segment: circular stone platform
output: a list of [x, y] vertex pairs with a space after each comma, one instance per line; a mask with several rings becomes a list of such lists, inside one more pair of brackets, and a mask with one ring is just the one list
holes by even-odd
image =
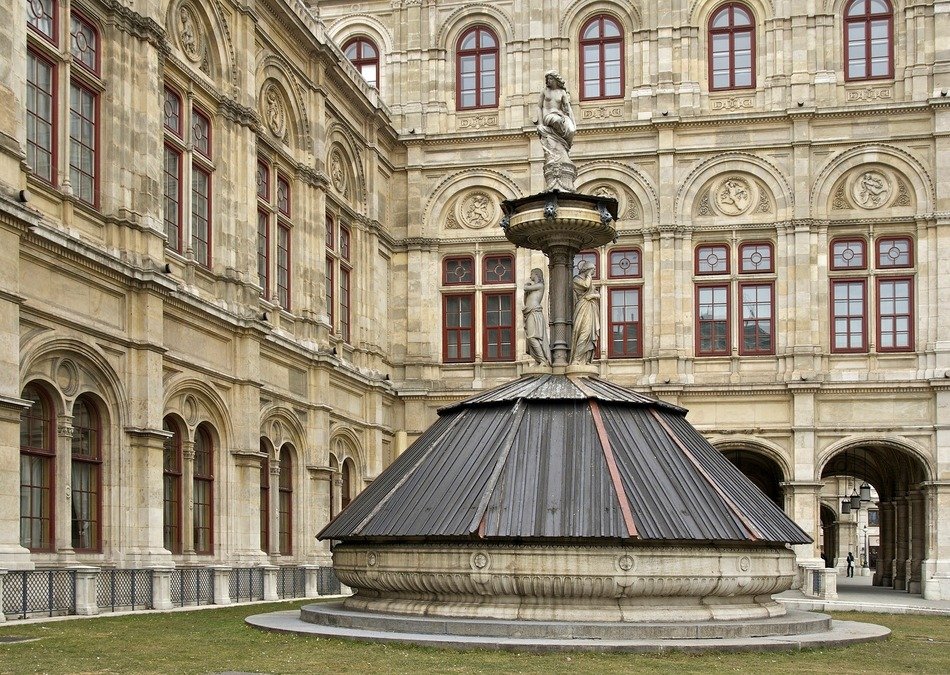
[[784, 616], [750, 621], [711, 621], [664, 623], [568, 622], [436, 618], [344, 610], [341, 602], [305, 605], [300, 611], [285, 611], [247, 617], [247, 624], [266, 630], [385, 643], [402, 643], [459, 649], [484, 649], [545, 652], [550, 651], [614, 651], [651, 653], [671, 650], [692, 652], [713, 651], [781, 651], [841, 646], [886, 638], [891, 630], [872, 624], [833, 620], [823, 614], [790, 610]]

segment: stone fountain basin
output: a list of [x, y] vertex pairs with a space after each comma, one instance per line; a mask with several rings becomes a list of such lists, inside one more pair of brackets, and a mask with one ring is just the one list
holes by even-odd
[[344, 543], [334, 547], [334, 566], [339, 579], [356, 593], [343, 603], [346, 610], [428, 616], [543, 621], [643, 622], [676, 622], [755, 619], [783, 616], [787, 610], [770, 596], [790, 589], [796, 576], [795, 555], [790, 549], [777, 545], [589, 545], [465, 542], [461, 543]]

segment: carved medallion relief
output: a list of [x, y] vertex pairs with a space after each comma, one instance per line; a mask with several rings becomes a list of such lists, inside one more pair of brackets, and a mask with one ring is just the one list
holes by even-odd
[[598, 183], [589, 188], [585, 187], [581, 192], [588, 192], [593, 195], [603, 197], [616, 199], [618, 203], [618, 220], [638, 220], [640, 216], [639, 202], [634, 194], [611, 183]]
[[279, 139], [283, 139], [286, 132], [286, 113], [280, 92], [275, 84], [271, 83], [265, 87], [261, 105], [261, 116], [270, 132]]
[[770, 214], [774, 209], [770, 191], [761, 183], [744, 175], [730, 174], [713, 181], [708, 189], [701, 190], [697, 201], [696, 216], [723, 216], [736, 217], [746, 215]]
[[331, 152], [329, 166], [330, 180], [335, 190], [344, 197], [348, 196], [348, 180], [345, 165], [346, 167], [345, 159], [340, 151], [337, 149]]
[[912, 196], [905, 181], [901, 177], [885, 168], [874, 166], [864, 166], [856, 169], [839, 181], [833, 193], [831, 209], [836, 210], [858, 209], [870, 211], [888, 207], [904, 207], [913, 205]]
[[202, 29], [196, 17], [195, 11], [188, 3], [183, 3], [178, 6], [176, 25], [179, 47], [186, 57], [194, 63], [202, 62], [205, 51], [205, 41]]

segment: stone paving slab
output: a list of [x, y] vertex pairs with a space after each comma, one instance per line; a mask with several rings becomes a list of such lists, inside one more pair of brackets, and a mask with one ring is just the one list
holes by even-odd
[[695, 652], [792, 651], [842, 646], [886, 638], [890, 633], [889, 629], [872, 624], [844, 621], [832, 621], [831, 630], [810, 634], [753, 638], [642, 640], [588, 639], [534, 639], [426, 634], [363, 630], [313, 624], [301, 621], [299, 611], [285, 611], [251, 616], [246, 619], [247, 624], [266, 630], [324, 637], [332, 637], [378, 643], [404, 643], [454, 649], [482, 649], [537, 652], [568, 651], [655, 653], [670, 651]]

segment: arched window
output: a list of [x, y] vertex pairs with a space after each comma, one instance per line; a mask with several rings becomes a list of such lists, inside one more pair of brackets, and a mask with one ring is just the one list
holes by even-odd
[[330, 453], [329, 458], [329, 466], [331, 470], [331, 477], [330, 486], [328, 491], [329, 507], [328, 512], [330, 520], [337, 515], [337, 512], [334, 505], [335, 501], [335, 489], [333, 476], [339, 469], [339, 463], [336, 457], [333, 453]]
[[280, 450], [279, 461], [279, 488], [278, 515], [279, 553], [286, 556], [292, 554], [292, 529], [293, 519], [292, 515], [293, 495], [293, 466], [292, 449], [289, 444], [285, 444]]
[[379, 68], [379, 52], [375, 44], [366, 37], [356, 37], [345, 43], [343, 50], [345, 56], [356, 68], [367, 83], [371, 86], [379, 88], [378, 76]]
[[498, 41], [494, 33], [486, 26], [475, 26], [465, 31], [459, 39], [457, 46], [457, 70], [456, 89], [458, 109], [466, 109], [496, 107], [498, 102], [498, 60], [499, 54]]
[[53, 529], [53, 474], [55, 454], [53, 427], [53, 407], [45, 394], [37, 385], [29, 384], [23, 391], [22, 398], [32, 403], [31, 407], [22, 413], [20, 427], [20, 544], [32, 551], [51, 551], [53, 547], [52, 535]]
[[893, 8], [887, 0], [852, 0], [845, 10], [846, 80], [856, 80], [880, 78], [889, 78], [893, 76]]
[[182, 435], [179, 424], [170, 416], [163, 419], [163, 430], [172, 434], [163, 441], [163, 547], [175, 555], [182, 552], [182, 529], [181, 525], [182, 511]]
[[270, 525], [269, 520], [270, 508], [269, 449], [268, 443], [263, 439], [260, 440], [260, 452], [265, 456], [261, 459], [260, 474], [260, 546], [262, 551], [266, 553], [270, 553]]
[[214, 451], [211, 435], [203, 423], [196, 431], [194, 448], [193, 505], [193, 529], [195, 553], [207, 555], [213, 553], [213, 495], [214, 477], [213, 473]]
[[730, 2], [723, 5], [713, 13], [709, 23], [709, 81], [711, 90], [723, 90], [747, 88], [753, 88], [755, 84], [754, 20], [751, 10], [741, 3]]
[[350, 502], [352, 498], [352, 494], [354, 479], [354, 465], [352, 459], [346, 459], [343, 464], [342, 471], [341, 508], [345, 508]]
[[73, 429], [71, 475], [71, 504], [72, 508], [71, 531], [72, 546], [77, 552], [101, 551], [101, 472], [102, 458], [101, 445], [102, 429], [99, 415], [91, 400], [86, 396], [79, 396], [73, 407]]
[[582, 81], [582, 100], [622, 97], [623, 93], [623, 77], [624, 37], [618, 21], [607, 15], [599, 15], [589, 20], [582, 29], [580, 35], [580, 50]]

